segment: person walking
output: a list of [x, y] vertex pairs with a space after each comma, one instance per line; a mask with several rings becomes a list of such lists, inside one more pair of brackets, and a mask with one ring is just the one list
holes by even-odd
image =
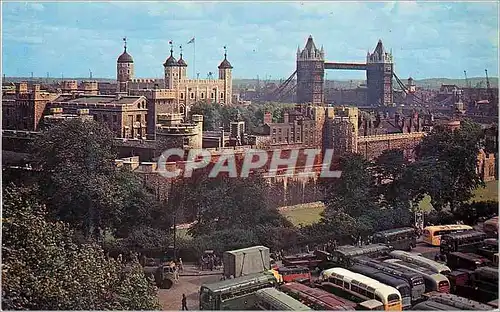
[[187, 299], [185, 295], [186, 294], [182, 294], [182, 311], [186, 310], [186, 311], [188, 310], [187, 305]]
[[179, 258], [179, 273], [183, 273], [183, 265], [182, 258]]

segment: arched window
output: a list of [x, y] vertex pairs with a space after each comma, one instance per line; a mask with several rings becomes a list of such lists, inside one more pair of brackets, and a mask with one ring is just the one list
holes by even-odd
[[204, 93], [201, 93], [201, 99], [204, 99], [205, 95], [204, 97]]
[[180, 96], [181, 99], [184, 99], [184, 93], [181, 93]]
[[220, 98], [223, 99], [224, 98], [224, 94], [222, 91], [220, 94]]

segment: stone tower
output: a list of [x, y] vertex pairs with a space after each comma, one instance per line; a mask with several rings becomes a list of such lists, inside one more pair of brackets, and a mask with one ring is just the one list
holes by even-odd
[[187, 68], [188, 66], [184, 59], [183, 60], [182, 46], [180, 46], [180, 57], [177, 63], [179, 67], [179, 80], [186, 79], [187, 79]]
[[224, 55], [224, 59], [220, 64], [218, 67], [219, 71], [219, 78], [220, 80], [224, 80], [224, 98], [221, 98], [221, 102], [226, 103], [224, 104], [228, 105], [232, 104], [232, 71], [233, 67], [227, 59], [227, 52], [226, 47], [224, 47], [225, 51]]
[[174, 89], [177, 87], [179, 79], [179, 65], [173, 55], [173, 48], [172, 45], [170, 51], [170, 55], [167, 59], [163, 65], [164, 66], [165, 82], [165, 88], [168, 89]]
[[324, 55], [323, 46], [321, 49], [317, 49], [314, 43], [312, 36], [309, 36], [305, 47], [301, 52], [299, 47], [297, 53], [297, 64], [296, 68], [297, 80], [297, 102], [300, 104], [306, 103], [319, 104], [323, 104], [324, 98], [323, 100], [324, 68]]
[[133, 59], [131, 55], [127, 53], [127, 45], [126, 38], [124, 38], [124, 51], [117, 60], [117, 72], [118, 92], [127, 92], [127, 82], [134, 77], [134, 63]]
[[393, 63], [392, 54], [385, 51], [385, 49], [381, 40], [380, 39], [372, 55], [368, 51], [367, 58], [367, 70], [366, 68], [368, 94], [367, 98], [369, 106], [384, 106], [388, 107], [393, 106], [392, 78], [393, 74]]

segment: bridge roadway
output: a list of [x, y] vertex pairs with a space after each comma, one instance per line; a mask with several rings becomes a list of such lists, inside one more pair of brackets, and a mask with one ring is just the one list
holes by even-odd
[[368, 66], [364, 63], [343, 63], [329, 62], [325, 62], [325, 69], [329, 69], [346, 70], [366, 70]]

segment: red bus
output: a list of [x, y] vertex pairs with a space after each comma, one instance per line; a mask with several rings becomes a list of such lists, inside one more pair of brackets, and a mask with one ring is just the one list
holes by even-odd
[[301, 281], [306, 281], [311, 284], [312, 280], [311, 273], [309, 268], [308, 267], [300, 266], [293, 266], [291, 267], [279, 267], [277, 270], [278, 272], [282, 277], [283, 282], [288, 283], [288, 282], [292, 282], [300, 280]]
[[357, 304], [353, 302], [334, 295], [324, 290], [317, 288], [312, 288], [302, 284], [291, 282], [293, 283], [286, 283], [280, 286], [281, 290], [290, 296], [300, 301], [314, 310], [333, 311], [337, 311], [348, 310], [352, 311], [356, 309]]
[[298, 255], [285, 256], [282, 260], [283, 265], [288, 267], [289, 266], [303, 266], [308, 267], [311, 269], [315, 269], [319, 264], [323, 262], [323, 261], [317, 258], [316, 255], [312, 254], [296, 254]]

